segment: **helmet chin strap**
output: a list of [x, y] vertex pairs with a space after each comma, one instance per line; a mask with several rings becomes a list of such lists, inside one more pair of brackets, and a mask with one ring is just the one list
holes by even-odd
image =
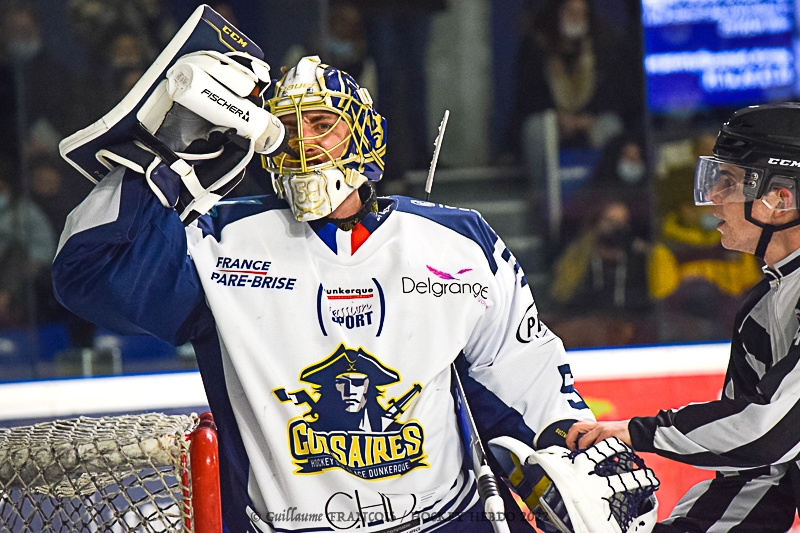
[[762, 228], [754, 255], [759, 259], [763, 260], [768, 246], [774, 233], [783, 230], [800, 225], [800, 217], [790, 222], [778, 226], [761, 222], [753, 218], [752, 211], [753, 201], [746, 201], [744, 205], [745, 219], [749, 222], [761, 228]]

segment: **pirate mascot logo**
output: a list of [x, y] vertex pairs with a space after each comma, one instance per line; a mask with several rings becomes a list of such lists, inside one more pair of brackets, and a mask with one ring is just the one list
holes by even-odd
[[332, 468], [339, 468], [364, 479], [378, 479], [402, 475], [418, 467], [427, 467], [423, 449], [424, 435], [422, 427], [414, 420], [403, 422], [398, 419], [423, 387], [417, 382], [401, 397], [382, 402], [385, 388], [401, 381], [398, 372], [384, 365], [372, 355], [360, 348], [352, 349], [342, 344], [326, 359], [303, 369], [299, 380], [312, 386], [312, 392], [303, 389], [290, 393], [282, 388], [273, 391], [278, 400], [311, 407], [305, 414], [289, 421], [288, 428], [290, 450], [299, 474], [317, 474]]

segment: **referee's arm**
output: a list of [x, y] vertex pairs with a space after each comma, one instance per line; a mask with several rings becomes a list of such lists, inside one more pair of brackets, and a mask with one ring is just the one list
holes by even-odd
[[757, 395], [692, 404], [673, 410], [662, 410], [655, 416], [634, 418], [629, 421], [609, 422], [579, 422], [570, 429], [566, 441], [570, 449], [585, 448], [601, 440], [614, 436], [631, 445], [634, 450], [655, 453], [673, 460], [703, 468], [719, 470], [735, 470], [791, 462], [800, 452], [800, 381], [800, 348], [793, 346], [789, 353], [767, 372], [759, 382]]

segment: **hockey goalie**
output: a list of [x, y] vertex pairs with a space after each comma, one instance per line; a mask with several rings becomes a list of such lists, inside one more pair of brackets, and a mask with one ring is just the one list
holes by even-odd
[[[585, 500], [639, 491], [639, 485], [578, 494], [570, 488], [571, 478], [548, 463], [550, 446], [564, 447], [566, 431], [577, 421], [595, 418], [574, 388], [562, 341], [540, 321], [526, 277], [511, 251], [477, 212], [400, 196], [378, 197], [375, 187], [384, 173], [387, 126], [367, 91], [346, 73], [309, 55], [273, 81], [259, 48], [207, 6], [201, 6], [122, 102], [99, 122], [62, 141], [62, 154], [82, 174], [99, 183], [69, 217], [52, 270], [58, 300], [77, 314], [119, 334], [150, 334], [176, 345], [191, 341], [219, 434], [223, 520], [229, 532], [357, 531], [362, 532], [490, 532], [494, 526], [483, 514], [476, 481], [460, 438], [450, 368], [456, 364], [483, 439], [505, 436], [534, 451], [568, 511], [564, 515], [550, 497], [544, 519], [565, 531], [649, 531], [637, 521], [607, 530], [596, 529]], [[274, 188], [275, 195], [224, 200], [241, 179], [261, 179]], [[643, 482], [650, 471], [634, 469], [631, 476], [618, 472], [607, 478]], [[522, 465], [532, 457], [527, 449], [511, 448]], [[650, 525], [650, 516], [637, 508], [626, 513]], [[602, 524], [618, 523], [600, 510], [596, 515]], [[510, 527], [531, 530], [529, 523], [520, 521]], [[587, 466], [582, 455], [574, 463]]]

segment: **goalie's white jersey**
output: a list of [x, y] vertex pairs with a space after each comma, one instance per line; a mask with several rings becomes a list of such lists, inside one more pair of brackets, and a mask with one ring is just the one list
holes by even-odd
[[102, 326], [127, 334], [148, 332], [175, 344], [191, 339], [221, 438], [224, 517], [229, 530], [328, 531], [396, 531], [435, 527], [477, 502], [474, 480], [462, 464], [464, 457], [451, 390], [449, 364], [459, 364], [477, 422], [486, 439], [505, 433], [533, 445], [555, 443], [566, 420], [593, 418], [574, 388], [561, 341], [540, 322], [524, 274], [509, 250], [477, 213], [401, 197], [379, 199], [379, 212], [370, 214], [350, 232], [331, 225], [297, 223], [283, 202], [271, 196], [224, 203], [197, 224], [184, 230], [175, 212], [160, 206], [139, 174], [118, 168], [70, 215], [53, 268], [56, 294], [67, 307]]

